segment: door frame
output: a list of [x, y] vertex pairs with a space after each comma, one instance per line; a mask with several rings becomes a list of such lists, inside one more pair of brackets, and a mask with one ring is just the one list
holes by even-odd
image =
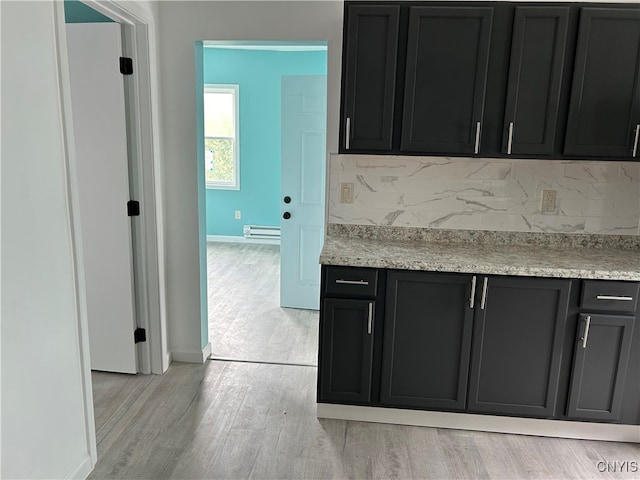
[[[123, 53], [133, 59], [134, 75], [125, 78], [125, 93], [127, 101], [127, 135], [128, 139], [130, 192], [141, 204], [142, 215], [132, 222], [133, 269], [135, 273], [134, 295], [137, 326], [145, 328], [147, 341], [137, 344], [138, 373], [162, 374], [168, 369], [170, 362], [167, 338], [166, 311], [164, 236], [160, 150], [159, 118], [157, 108], [159, 101], [157, 77], [154, 72], [157, 55], [155, 44], [155, 23], [152, 15], [133, 2], [82, 0], [87, 5], [120, 24], [123, 32]], [[58, 47], [58, 59], [65, 114], [65, 119], [68, 145], [73, 145], [73, 134], [71, 126], [70, 91], [63, 2], [55, 2], [57, 11]], [[75, 153], [71, 152], [69, 160], [70, 177], [71, 205], [74, 222], [78, 221], [78, 203], [75, 173]], [[77, 242], [76, 259], [78, 271], [82, 273], [81, 245]], [[74, 234], [79, 241], [79, 229], [76, 225]], [[83, 290], [84, 277], [78, 285]], [[83, 336], [83, 343], [88, 350], [88, 343]]]

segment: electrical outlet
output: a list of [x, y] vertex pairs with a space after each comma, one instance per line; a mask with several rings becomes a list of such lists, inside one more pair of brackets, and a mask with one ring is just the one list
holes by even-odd
[[237, 210], [236, 212], [235, 210], [235, 218], [236, 220], [240, 220], [241, 218], [241, 211]]
[[554, 212], [556, 207], [556, 190], [542, 190], [541, 207], [540, 209], [542, 213], [547, 213]]
[[340, 183], [340, 203], [353, 203], [353, 197], [354, 183]]

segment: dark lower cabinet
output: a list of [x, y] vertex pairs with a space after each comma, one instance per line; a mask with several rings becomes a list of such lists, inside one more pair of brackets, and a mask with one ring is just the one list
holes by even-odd
[[640, 425], [640, 332], [637, 325], [639, 282], [496, 276], [351, 267], [325, 266], [323, 271], [318, 372], [318, 402], [403, 408]]
[[614, 422], [619, 421], [630, 352], [634, 320], [634, 316], [587, 314], [580, 314], [567, 412], [568, 418], [610, 421]]
[[554, 149], [558, 114], [569, 18], [569, 7], [516, 7], [515, 12], [514, 24], [507, 90], [502, 152], [510, 155], [517, 154], [552, 154]]
[[409, 20], [401, 152], [453, 153], [478, 154], [480, 147], [493, 14], [493, 7], [469, 7], [411, 6], [409, 13]]
[[437, 274], [422, 272], [390, 271], [387, 277], [387, 298], [385, 316], [382, 372], [380, 402], [388, 406], [405, 406], [441, 409], [465, 409], [472, 324], [473, 286], [474, 279], [471, 275]]
[[640, 153], [638, 142], [640, 133], [640, 9], [582, 8], [581, 15], [564, 151], [565, 155], [574, 155], [620, 157], [637, 157]]
[[373, 327], [375, 308], [375, 301], [369, 300], [326, 298], [322, 303], [319, 378], [318, 400], [323, 401], [361, 404], [370, 402], [371, 395], [373, 341]]
[[556, 399], [565, 326], [567, 315], [571, 280], [513, 277], [484, 277], [480, 309], [476, 309], [470, 379], [468, 407], [469, 411], [541, 417], [553, 417], [556, 410]]

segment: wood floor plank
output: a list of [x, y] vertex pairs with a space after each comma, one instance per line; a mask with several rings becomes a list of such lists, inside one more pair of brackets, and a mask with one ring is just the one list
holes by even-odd
[[94, 401], [94, 413], [96, 430], [100, 430], [105, 424], [129, 398], [134, 391], [140, 386], [144, 386], [150, 379], [149, 376], [120, 374], [107, 372], [95, 371], [91, 371], [92, 378]]
[[319, 319], [317, 311], [279, 307], [280, 270], [279, 266], [280, 254], [278, 245], [208, 242], [207, 247], [209, 334], [214, 357], [259, 361], [311, 364], [317, 364], [318, 325]]
[[[640, 462], [640, 446], [634, 444], [558, 439], [322, 419], [315, 418], [315, 368], [296, 366], [211, 361], [204, 365], [174, 364], [164, 376], [153, 376], [100, 444], [98, 464], [89, 479], [141, 478], [179, 479], [255, 478], [259, 479], [300, 478], [363, 479], [392, 478], [438, 479], [463, 478], [519, 479], [616, 479], [637, 478], [637, 472], [598, 472], [597, 461]], [[98, 376], [96, 383], [109, 379]]]

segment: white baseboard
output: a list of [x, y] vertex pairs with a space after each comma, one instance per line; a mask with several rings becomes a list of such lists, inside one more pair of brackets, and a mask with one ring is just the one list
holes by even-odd
[[171, 351], [171, 359], [172, 361], [188, 363], [195, 363], [200, 364], [205, 362], [209, 357], [211, 355], [212, 349], [211, 343], [208, 343], [201, 351], [197, 352], [189, 352]]
[[208, 360], [212, 353], [212, 346], [210, 342], [202, 349], [202, 363], [203, 363], [207, 360]]
[[524, 418], [445, 412], [436, 412], [387, 408], [317, 403], [317, 418], [325, 418], [406, 425], [516, 434], [564, 438], [640, 443], [640, 427], [636, 425], [627, 425]]
[[90, 455], [86, 454], [82, 459], [78, 465], [69, 473], [66, 478], [71, 479], [86, 479], [93, 469], [92, 462]]
[[275, 244], [280, 245], [280, 239], [268, 239], [246, 238], [243, 236], [231, 236], [211, 235], [207, 235], [207, 242], [216, 242], [239, 243], [268, 244]]

